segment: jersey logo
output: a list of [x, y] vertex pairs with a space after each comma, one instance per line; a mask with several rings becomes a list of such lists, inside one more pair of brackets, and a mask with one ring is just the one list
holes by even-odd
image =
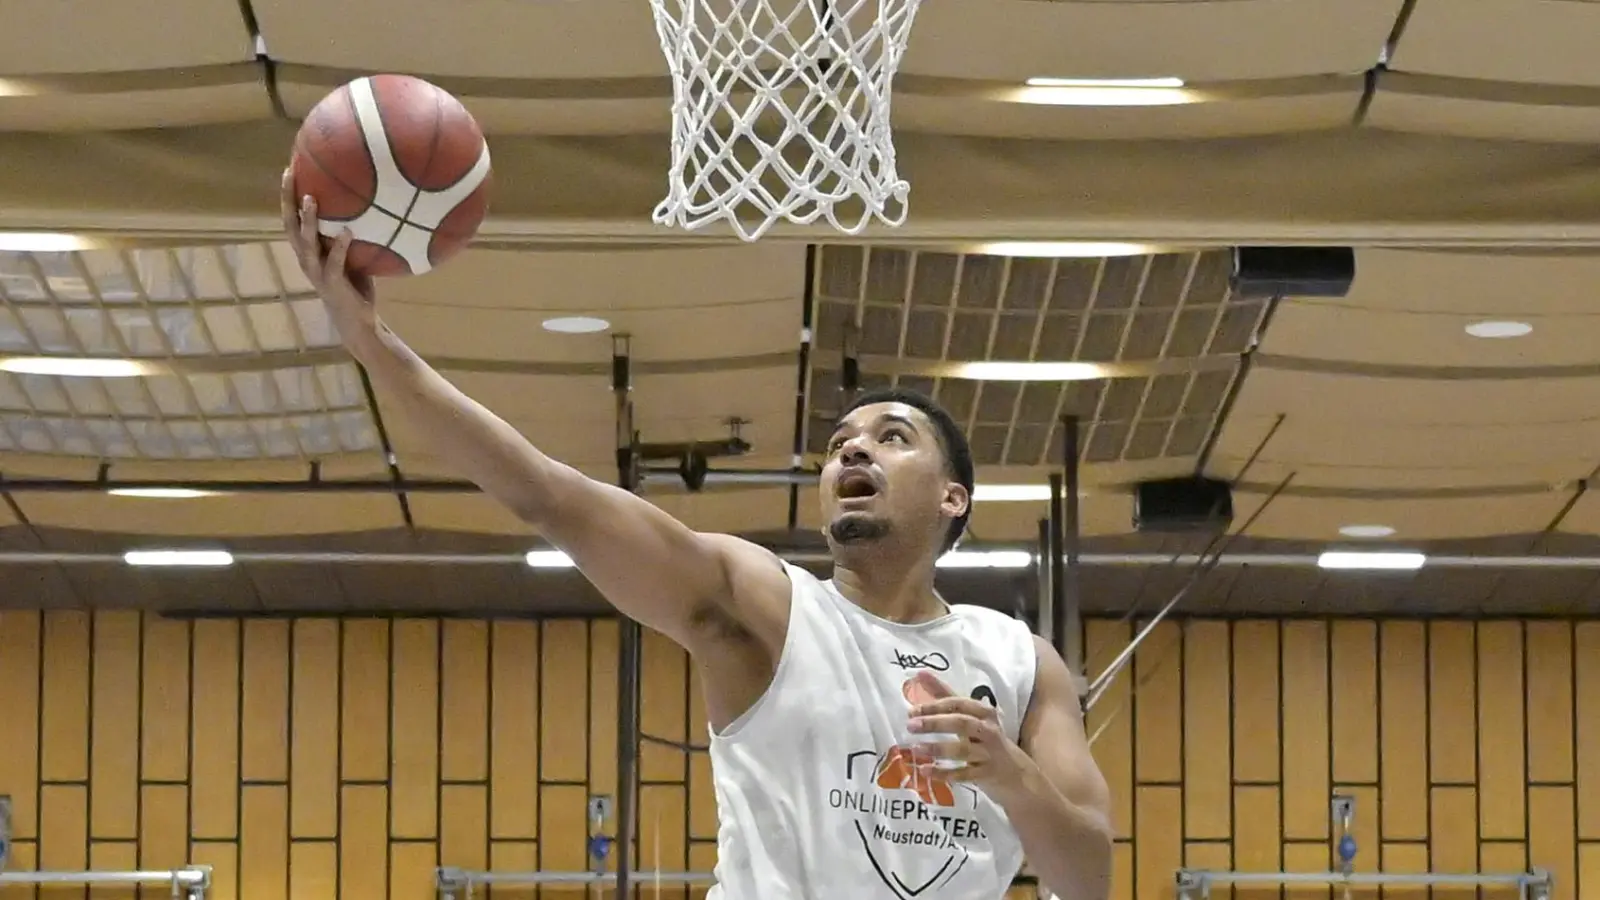
[[950, 807], [955, 803], [954, 793], [949, 783], [928, 774], [918, 764], [926, 761], [926, 753], [920, 761], [914, 748], [895, 746], [880, 759], [876, 771], [876, 785], [881, 788], [895, 790], [909, 790], [915, 792], [922, 802], [931, 806]]
[[925, 748], [895, 745], [885, 752], [861, 751], [846, 756], [843, 785], [829, 791], [829, 806], [850, 819], [870, 866], [894, 900], [914, 900], [949, 885], [967, 865], [974, 851], [986, 853], [989, 841], [978, 820], [978, 792], [970, 785], [950, 782], [927, 772]]
[[935, 651], [922, 655], [909, 654], [896, 650], [894, 655], [893, 663], [903, 670], [918, 669], [928, 669], [941, 672], [950, 670], [950, 663], [947, 657], [942, 653]]

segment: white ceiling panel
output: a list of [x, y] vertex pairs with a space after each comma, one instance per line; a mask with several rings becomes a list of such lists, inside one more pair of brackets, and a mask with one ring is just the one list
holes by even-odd
[[[459, 97], [487, 135], [544, 135], [548, 136], [665, 134], [672, 126], [670, 97], [649, 96], [626, 99], [517, 99], [497, 97], [480, 97], [464, 94]], [[290, 117], [302, 118], [330, 91], [325, 86], [285, 83], [280, 85], [280, 95]]]
[[[1357, 422], [1293, 415], [1286, 417], [1260, 455], [1263, 462], [1328, 470], [1499, 470], [1499, 484], [1586, 477], [1600, 462], [1600, 416], [1571, 418], [1543, 423], [1424, 425], [1374, 419]], [[1528, 472], [1537, 473], [1543, 478], [1528, 479]]]
[[[1402, 549], [1395, 544], [1449, 537], [1483, 537], [1502, 534], [1527, 534], [1543, 530], [1554, 518], [1570, 495], [1552, 492], [1523, 495], [1432, 500], [1408, 498], [1395, 500], [1280, 497], [1273, 499], [1245, 534], [1254, 537], [1328, 541], [1331, 547], [1351, 544], [1337, 533], [1340, 527], [1353, 524], [1386, 525], [1396, 530], [1386, 549]], [[1267, 497], [1245, 493], [1235, 493], [1234, 529], [1240, 529]]]
[[[1408, 367], [1491, 367], [1523, 369], [1532, 366], [1596, 366], [1595, 347], [1600, 345], [1600, 314], [1581, 316], [1530, 315], [1515, 308], [1515, 303], [1503, 305], [1504, 311], [1462, 315], [1420, 311], [1385, 311], [1347, 307], [1341, 302], [1288, 302], [1281, 304], [1260, 347], [1265, 354]], [[1490, 321], [1510, 319], [1526, 323], [1535, 329], [1528, 336], [1512, 339], [1481, 339], [1467, 334], [1466, 327]]]
[[101, 132], [156, 127], [184, 127], [238, 123], [267, 119], [273, 115], [269, 94], [261, 81], [240, 84], [153, 91], [25, 95], [6, 96], [0, 88], [0, 131]]
[[[400, 14], [388, 0], [319, 0], [316, 15], [308, 15], [300, 0], [254, 0], [253, 6], [266, 43], [274, 58], [290, 63], [359, 70], [492, 78], [566, 78], [665, 75], [667, 70], [648, 4], [631, 0], [585, 0], [581, 2], [506, 3], [499, 0], [454, 0], [450, 3], [408, 3]], [[360, 23], [359, 27], [337, 27], [331, 23]]]
[[1033, 77], [1082, 78], [1124, 78], [1179, 77], [1191, 83], [1361, 72], [1375, 64], [1402, 5], [1401, 0], [1231, 0], [1227, 2], [1036, 2], [1032, 0], [928, 0], [918, 14], [902, 71], [916, 74], [1017, 81]]
[[1199, 139], [1300, 132], [1345, 126], [1352, 120], [1360, 100], [1360, 90], [1326, 94], [1214, 101], [1166, 106], [1110, 107], [1057, 106], [897, 93], [894, 103], [894, 125], [900, 132], [923, 132], [980, 137], [1052, 140], [1145, 139], [1184, 138]]
[[[93, 73], [192, 67], [245, 61], [254, 58], [250, 35], [238, 4], [232, 0], [118, 0], [112, 4], [91, 0], [8, 0], [0, 6], [0, 52], [4, 74], [15, 77], [73, 73]], [[307, 21], [325, 24], [326, 19], [305, 15]]]
[[471, 250], [452, 263], [420, 277], [384, 281], [383, 296], [402, 301], [448, 304], [467, 312], [475, 308], [523, 309], [560, 314], [579, 314], [600, 309], [657, 310], [693, 306], [717, 306], [801, 295], [804, 277], [804, 245], [785, 242], [761, 242], [756, 244], [680, 249], [597, 252]]
[[1501, 81], [1562, 85], [1600, 85], [1600, 57], [1595, 52], [1595, 36], [1600, 33], [1600, 4], [1572, 0], [1419, 0], [1391, 62], [1397, 70]]
[[1391, 90], [1380, 90], [1375, 97], [1364, 120], [1364, 126], [1394, 131], [1488, 140], [1589, 144], [1600, 142], [1600, 105], [1591, 105], [1519, 103], [1409, 94]]
[[[1600, 255], [1587, 253], [1565, 254], [1507, 247], [1489, 247], [1472, 250], [1400, 250], [1364, 247], [1357, 250], [1357, 272], [1348, 297], [1325, 304], [1334, 307], [1395, 312], [1438, 313], [1465, 316], [1580, 316], [1600, 314], [1594, 302], [1594, 286], [1600, 283]], [[1305, 301], [1291, 301], [1289, 307], [1302, 305]]]
[[1273, 417], [1281, 414], [1349, 424], [1354, 429], [1385, 422], [1421, 425], [1458, 424], [1489, 424], [1505, 426], [1577, 419], [1600, 407], [1600, 378], [1455, 379], [1412, 379], [1304, 372], [1255, 367], [1240, 389], [1231, 416]]
[[251, 494], [189, 499], [177, 501], [89, 494], [39, 494], [19, 495], [18, 503], [33, 524], [47, 527], [80, 528], [141, 535], [224, 539], [260, 535], [304, 535], [385, 529], [404, 525], [395, 497], [382, 494]]

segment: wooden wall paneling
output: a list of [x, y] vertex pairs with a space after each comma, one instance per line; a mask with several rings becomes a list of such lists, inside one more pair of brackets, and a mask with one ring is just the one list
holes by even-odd
[[[169, 869], [192, 863], [214, 867], [213, 900], [425, 900], [436, 864], [521, 871], [586, 869], [587, 798], [616, 792], [617, 623], [591, 620], [445, 621], [422, 618], [168, 621], [149, 613], [0, 612], [0, 704], [13, 724], [0, 748], [0, 792], [13, 796], [16, 836], [11, 867]], [[1176, 867], [1319, 870], [1332, 866], [1327, 796], [1336, 789], [1357, 797], [1358, 869], [1396, 872], [1551, 869], [1559, 900], [1579, 900], [1600, 889], [1600, 622], [1294, 621], [1164, 622], [1086, 723], [1117, 803], [1114, 900], [1170, 900]], [[705, 871], [714, 865], [715, 811], [706, 752], [650, 745], [642, 751], [638, 867]], [[668, 740], [703, 746], [709, 738], [696, 672], [681, 649], [650, 633], [643, 648], [643, 729]], [[1099, 671], [1131, 636], [1134, 623], [1086, 622], [1091, 671]], [[114, 900], [115, 889], [5, 889], [0, 900]], [[1284, 889], [1284, 900], [1334, 900], [1327, 887]], [[505, 899], [575, 894], [554, 888], [494, 890]], [[700, 898], [705, 891], [663, 884], [663, 898]], [[168, 900], [165, 886], [140, 890], [140, 900]], [[1418, 890], [1389, 887], [1380, 897], [1423, 897]]]

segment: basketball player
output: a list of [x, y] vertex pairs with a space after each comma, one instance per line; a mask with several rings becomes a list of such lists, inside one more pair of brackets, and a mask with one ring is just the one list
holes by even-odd
[[286, 177], [282, 212], [289, 239], [344, 342], [380, 389], [457, 468], [564, 551], [616, 609], [687, 648], [699, 670], [712, 733], [710, 753], [720, 821], [714, 897], [728, 900], [991, 900], [1004, 896], [1025, 855], [1045, 887], [1063, 900], [1106, 900], [1112, 860], [1107, 787], [1088, 750], [1074, 679], [1056, 651], [1021, 622], [986, 608], [946, 605], [934, 589], [935, 560], [960, 537], [969, 516], [974, 470], [966, 439], [947, 413], [923, 396], [898, 392], [865, 395], [836, 423], [821, 476], [821, 502], [835, 568], [827, 582], [738, 537], [694, 532], [647, 501], [551, 459], [499, 418], [452, 386], [382, 323], [370, 282], [346, 275], [347, 232], [324, 253], [310, 197], [297, 204]]

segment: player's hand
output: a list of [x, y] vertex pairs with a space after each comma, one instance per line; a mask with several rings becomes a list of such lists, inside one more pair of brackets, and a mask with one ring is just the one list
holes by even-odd
[[965, 765], [954, 769], [936, 768], [931, 762], [923, 767], [927, 776], [948, 781], [964, 781], [1001, 789], [1013, 787], [1021, 781], [1030, 761], [1025, 752], [1003, 732], [996, 707], [982, 701], [958, 695], [934, 675], [925, 671], [915, 676], [908, 692], [919, 700], [910, 711], [909, 730], [915, 734], [955, 735], [956, 740], [918, 746], [935, 759], [963, 761]]
[[346, 262], [352, 236], [347, 229], [327, 247], [318, 230], [318, 217], [315, 201], [309, 196], [299, 198], [295, 196], [292, 173], [285, 169], [281, 189], [281, 208], [285, 233], [303, 272], [321, 298], [335, 327], [348, 346], [377, 334], [378, 325], [374, 287], [370, 277], [349, 273]]

